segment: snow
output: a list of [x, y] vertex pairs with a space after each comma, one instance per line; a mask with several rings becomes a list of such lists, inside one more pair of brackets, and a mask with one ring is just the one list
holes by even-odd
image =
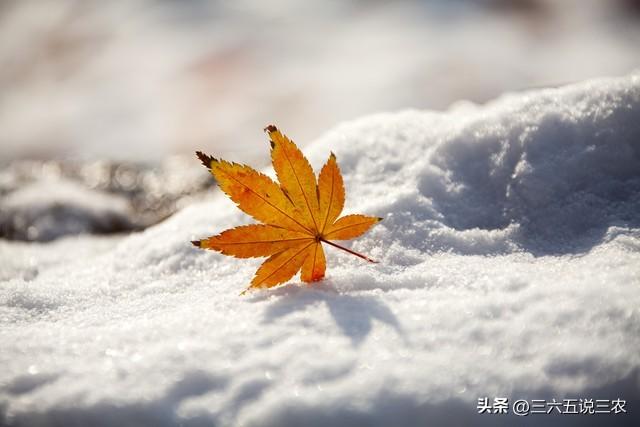
[[0, 237], [13, 240], [48, 241], [66, 236], [87, 233], [111, 234], [143, 229], [164, 220], [180, 208], [209, 196], [213, 178], [205, 169], [193, 168], [193, 152], [188, 156], [171, 156], [153, 166], [131, 162], [120, 163], [105, 161], [88, 162], [28, 160], [11, 162], [8, 167], [0, 169]]
[[13, 238], [46, 241], [70, 234], [110, 232], [128, 230], [134, 227], [132, 207], [125, 197], [86, 188], [75, 182], [62, 179], [38, 181], [28, 184], [4, 197], [0, 209], [0, 224], [5, 229], [3, 234]]
[[[26, 251], [36, 259], [50, 250], [62, 253], [58, 262], [49, 257], [36, 274], [21, 274], [19, 262], [6, 274], [16, 274], [0, 286], [0, 425], [241, 425], [245, 426], [352, 425], [512, 425], [513, 417], [475, 413], [478, 397], [627, 399], [628, 414], [606, 417], [606, 425], [637, 424], [640, 381], [640, 73], [625, 77], [593, 80], [571, 86], [506, 95], [482, 107], [463, 102], [444, 113], [413, 111], [375, 115], [338, 126], [304, 149], [316, 169], [333, 150], [343, 171], [347, 192], [347, 210], [385, 217], [371, 232], [347, 245], [381, 261], [376, 266], [327, 247], [328, 277], [322, 283], [307, 287], [296, 279], [281, 288], [239, 296], [261, 260], [237, 260], [191, 247], [189, 241], [250, 220], [223, 196], [188, 206], [161, 224], [139, 233], [91, 246], [84, 236], [48, 243], [1, 245], [3, 262]], [[522, 421], [574, 424], [603, 422], [602, 416], [529, 416]], [[82, 257], [81, 242], [91, 257]]]

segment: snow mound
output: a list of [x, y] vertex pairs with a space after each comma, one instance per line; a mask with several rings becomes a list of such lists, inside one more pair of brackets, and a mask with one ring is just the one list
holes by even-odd
[[385, 217], [389, 240], [426, 252], [453, 250], [462, 253], [485, 254], [526, 249], [538, 254], [585, 251], [601, 240], [609, 226], [638, 227], [640, 222], [640, 110], [637, 75], [622, 81], [589, 83], [564, 89], [506, 96], [484, 107], [463, 104], [444, 114], [414, 112], [397, 115], [381, 115], [341, 127], [313, 148], [318, 162], [328, 146], [340, 154], [341, 164], [357, 192], [366, 192], [363, 207]]
[[[333, 150], [345, 177], [347, 210], [381, 216], [386, 220], [350, 246], [381, 261], [371, 266], [347, 254], [327, 248], [328, 278], [308, 288], [297, 281], [270, 291], [239, 297], [261, 260], [237, 260], [193, 248], [188, 242], [249, 220], [225, 197], [188, 207], [161, 224], [126, 238], [89, 261], [52, 263], [29, 282], [18, 275], [0, 286], [0, 423], [11, 425], [242, 425], [247, 426], [350, 425], [511, 425], [512, 416], [476, 414], [478, 397], [545, 399], [580, 398], [626, 399], [629, 413], [607, 417], [607, 425], [637, 423], [640, 387], [640, 75], [597, 80], [562, 88], [508, 95], [485, 106], [460, 104], [445, 113], [411, 111], [373, 116], [339, 126], [305, 149], [316, 169]], [[589, 417], [564, 415], [526, 418], [528, 422], [582, 424]]]
[[3, 199], [0, 209], [0, 223], [2, 235], [15, 239], [47, 241], [66, 235], [86, 233], [102, 233], [129, 230], [133, 228], [131, 207], [129, 201], [124, 197], [95, 190], [89, 190], [74, 182], [62, 180], [44, 181], [31, 183], [11, 193]]

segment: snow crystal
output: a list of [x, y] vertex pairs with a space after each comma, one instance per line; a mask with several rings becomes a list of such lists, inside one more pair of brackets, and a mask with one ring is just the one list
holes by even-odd
[[[385, 217], [383, 223], [348, 245], [381, 261], [376, 266], [327, 247], [328, 279], [309, 287], [298, 282], [240, 297], [260, 260], [237, 260], [191, 247], [189, 241], [249, 220], [226, 197], [187, 207], [163, 223], [118, 241], [86, 260], [51, 262], [29, 281], [18, 274], [0, 287], [0, 416], [0, 422], [16, 425], [238, 425], [250, 426], [345, 425], [509, 425], [514, 418], [476, 413], [478, 397], [626, 399], [631, 413], [607, 417], [607, 425], [638, 422], [640, 347], [640, 74], [622, 78], [596, 80], [562, 88], [507, 95], [485, 106], [461, 105], [445, 113], [412, 111], [368, 117], [336, 127], [305, 150], [316, 169], [333, 150], [346, 179], [347, 210]], [[544, 422], [582, 423], [585, 416], [545, 417]], [[71, 240], [39, 245], [59, 251], [78, 242]]]

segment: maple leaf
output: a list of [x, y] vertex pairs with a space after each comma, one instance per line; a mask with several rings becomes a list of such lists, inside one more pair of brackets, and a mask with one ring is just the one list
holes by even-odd
[[383, 218], [360, 215], [347, 215], [339, 218], [344, 206], [345, 192], [341, 173], [333, 153], [322, 168], [317, 180], [310, 164], [298, 147], [274, 126], [270, 124], [265, 130], [271, 139], [271, 158], [279, 183], [248, 166], [217, 159], [198, 151], [196, 155], [214, 176], [223, 192], [229, 196], [241, 210], [262, 223], [239, 226], [208, 238], [192, 242], [196, 247], [218, 251], [224, 254], [240, 258], [259, 257], [269, 257], [257, 270], [249, 288], [267, 288], [286, 282], [301, 270], [301, 280], [305, 282], [315, 282], [325, 277], [326, 263], [322, 242], [371, 262], [376, 262], [366, 256], [339, 245], [331, 241], [352, 239], [364, 233]]

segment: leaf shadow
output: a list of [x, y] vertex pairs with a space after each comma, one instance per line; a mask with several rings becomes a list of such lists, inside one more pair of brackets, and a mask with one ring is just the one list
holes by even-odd
[[[336, 324], [344, 335], [350, 339], [353, 346], [359, 346], [368, 336], [372, 330], [374, 320], [390, 326], [402, 339], [406, 339], [403, 329], [398, 319], [388, 306], [376, 297], [368, 295], [351, 295], [339, 292], [329, 284], [323, 283], [310, 286], [292, 284], [284, 286], [272, 291], [269, 298], [278, 298], [264, 310], [264, 323], [272, 323], [293, 313], [305, 311], [307, 307], [319, 304], [325, 305]], [[268, 297], [258, 297], [257, 300], [266, 300]]]

